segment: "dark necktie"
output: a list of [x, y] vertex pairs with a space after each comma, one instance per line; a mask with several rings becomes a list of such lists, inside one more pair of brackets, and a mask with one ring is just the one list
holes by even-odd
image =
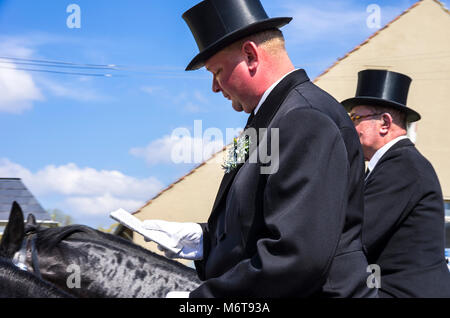
[[252, 122], [255, 115], [254, 112], [252, 112], [248, 119], [247, 124], [246, 123], [245, 129], [249, 128]]
[[367, 178], [370, 173], [370, 169], [368, 168], [367, 167], [365, 174], [365, 180]]

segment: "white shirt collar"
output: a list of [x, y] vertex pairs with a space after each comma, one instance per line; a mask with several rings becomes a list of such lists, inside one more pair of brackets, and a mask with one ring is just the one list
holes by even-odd
[[294, 70], [286, 74], [276, 82], [269, 87], [265, 92], [261, 98], [257, 106], [254, 111], [255, 116], [256, 114], [260, 108], [267, 98], [274, 88], [287, 76], [297, 70]]
[[[388, 150], [398, 142], [404, 139], [409, 139], [406, 135], [395, 138], [388, 143], [379, 149], [377, 151], [374, 155], [369, 162], [368, 167], [370, 171], [369, 175], [374, 169], [378, 162]], [[366, 179], [369, 176], [367, 175]]]

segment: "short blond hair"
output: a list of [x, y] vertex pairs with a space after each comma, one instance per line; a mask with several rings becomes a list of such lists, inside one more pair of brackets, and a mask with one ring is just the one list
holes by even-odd
[[241, 49], [243, 44], [247, 41], [252, 41], [258, 46], [262, 47], [267, 52], [272, 55], [276, 55], [280, 53], [286, 51], [285, 44], [285, 40], [282, 32], [278, 29], [270, 29], [251, 35], [239, 40], [226, 48], [228, 50]]

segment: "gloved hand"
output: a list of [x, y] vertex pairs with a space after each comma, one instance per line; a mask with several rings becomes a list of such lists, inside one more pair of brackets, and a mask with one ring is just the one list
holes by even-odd
[[168, 246], [172, 246], [175, 244], [177, 248], [181, 248], [180, 252], [176, 254], [161, 247], [163, 246], [158, 245], [159, 249], [165, 252], [166, 257], [171, 258], [182, 258], [192, 260], [201, 260], [203, 257], [203, 232], [201, 226], [195, 223], [184, 223], [170, 222], [159, 220], [146, 220], [142, 222], [144, 228], [151, 231], [158, 231], [164, 234], [167, 240]]

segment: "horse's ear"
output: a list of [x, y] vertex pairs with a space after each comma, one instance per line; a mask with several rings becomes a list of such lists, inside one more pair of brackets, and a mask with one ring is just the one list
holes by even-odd
[[0, 250], [7, 258], [12, 258], [16, 252], [20, 249], [23, 239], [25, 235], [24, 228], [24, 219], [22, 210], [18, 203], [14, 202], [10, 213], [9, 220], [4, 232], [0, 245]]
[[30, 213], [27, 218], [26, 225], [33, 226], [37, 226], [37, 224], [36, 219], [34, 215]]
[[25, 233], [30, 233], [28, 232], [36, 231], [37, 227], [38, 227], [37, 224], [36, 219], [34, 215], [30, 213], [27, 218], [27, 220], [25, 226]]

